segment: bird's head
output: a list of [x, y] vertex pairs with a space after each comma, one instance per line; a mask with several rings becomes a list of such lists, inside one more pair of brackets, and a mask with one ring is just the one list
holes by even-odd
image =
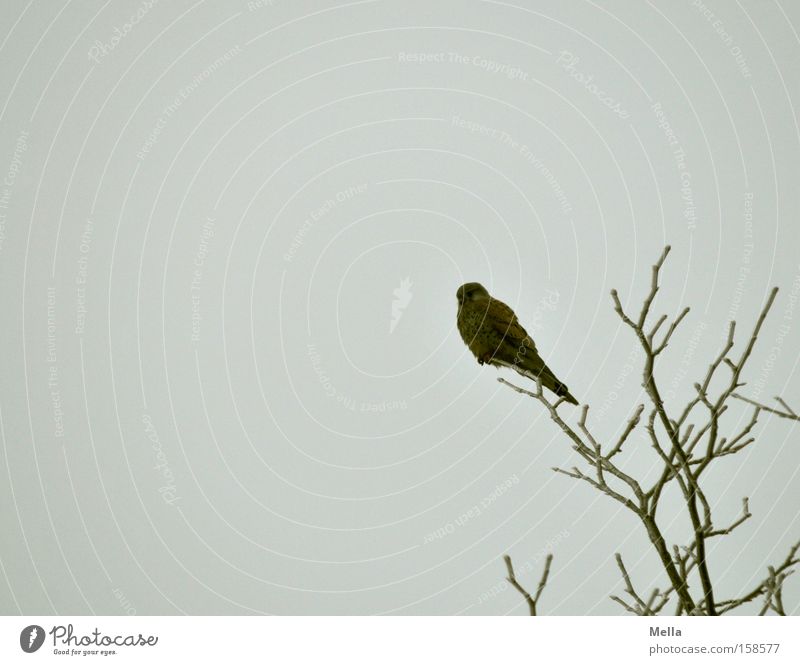
[[457, 291], [457, 299], [460, 307], [469, 301], [474, 302], [489, 298], [489, 293], [480, 283], [474, 282], [463, 284]]

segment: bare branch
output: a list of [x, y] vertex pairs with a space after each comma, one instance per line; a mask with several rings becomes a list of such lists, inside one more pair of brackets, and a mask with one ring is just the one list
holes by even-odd
[[[588, 405], [583, 405], [575, 426], [568, 425], [557, 411], [564, 397], [551, 402], [544, 394], [541, 380], [515, 366], [508, 366], [538, 383], [536, 392], [499, 380], [519, 393], [537, 399], [548, 411], [551, 418], [571, 441], [571, 446], [589, 466], [588, 474], [575, 466], [569, 469], [553, 468], [557, 472], [587, 483], [629, 508], [641, 521], [671, 583], [663, 590], [653, 588], [646, 601], [636, 591], [620, 554], [616, 558], [630, 600], [610, 596], [627, 611], [639, 615], [655, 615], [663, 610], [671, 598], [676, 598], [675, 614], [725, 614], [746, 603], [761, 599], [761, 613], [785, 614], [782, 594], [784, 581], [799, 563], [799, 541], [780, 565], [768, 568], [768, 574], [756, 587], [739, 597], [717, 602], [706, 556], [706, 539], [728, 535], [752, 517], [747, 496], [742, 501], [742, 513], [726, 527], [715, 527], [710, 504], [700, 484], [702, 474], [714, 460], [737, 453], [754, 442], [752, 434], [762, 412], [797, 421], [800, 417], [781, 397], [775, 397], [778, 406], [764, 405], [737, 392], [744, 385], [741, 376], [776, 297], [777, 288], [770, 291], [738, 359], [732, 356], [737, 323], [730, 321], [725, 343], [709, 365], [701, 381], [695, 384], [695, 395], [672, 416], [662, 398], [655, 372], [657, 363], [690, 310], [684, 307], [664, 332], [667, 314], [648, 322], [659, 288], [660, 272], [670, 251], [667, 245], [651, 270], [650, 287], [635, 319], [626, 313], [616, 290], [611, 291], [614, 309], [622, 322], [634, 332], [644, 353], [642, 384], [652, 405], [645, 426], [652, 447], [663, 465], [657, 480], [649, 490], [643, 492], [638, 480], [621, 470], [615, 459], [641, 421], [645, 404], [639, 404], [610, 448], [590, 430]], [[673, 480], [679, 486], [691, 526], [691, 539], [687, 546], [668, 545], [656, 520], [656, 514], [663, 490]], [[720, 424], [732, 397], [755, 406], [750, 420], [736, 432], [725, 432]], [[533, 599], [516, 582], [508, 557], [509, 580], [534, 606], [542, 587]], [[696, 572], [703, 596], [696, 602], [688, 587]], [[608, 484], [613, 477], [630, 488], [635, 501]], [[731, 370], [718, 393], [719, 371], [723, 366]], [[548, 561], [542, 583], [546, 582]]]
[[626, 586], [626, 591], [633, 599], [635, 603], [634, 608], [635, 613], [639, 615], [651, 615], [650, 606], [655, 599], [651, 597], [651, 602], [645, 602], [634, 589], [631, 579], [624, 565], [621, 554], [617, 553], [615, 555], [616, 562], [619, 568]]
[[789, 573], [800, 561], [797, 555], [800, 548], [800, 540], [791, 547], [787, 556], [781, 564], [769, 569], [769, 575], [750, 591], [737, 598], [724, 601], [719, 603], [720, 613], [726, 613], [742, 605], [750, 602], [762, 595], [769, 592], [769, 585], [776, 574]]
[[597, 481], [584, 474], [576, 467], [572, 467], [571, 472], [557, 467], [552, 467], [552, 470], [567, 476], [585, 481], [593, 487], [630, 508], [633, 512], [638, 512], [637, 506], [628, 499], [611, 488], [603, 481]]
[[738, 377], [750, 355], [757, 339], [759, 333], [766, 317], [773, 304], [778, 292], [778, 287], [773, 287], [755, 325], [750, 338], [740, 358], [739, 362], [735, 364], [736, 369], [733, 372], [732, 384], [738, 383]]
[[552, 554], [548, 554], [545, 561], [543, 572], [538, 585], [536, 594], [534, 598], [535, 602], [538, 602], [545, 587], [547, 583], [548, 579], [553, 556]]
[[774, 568], [770, 567], [770, 578], [771, 594], [773, 601], [772, 605], [775, 612], [781, 616], [786, 616], [782, 596], [783, 584], [786, 579], [793, 571], [789, 571], [785, 573], [776, 574]]
[[641, 415], [644, 409], [644, 404], [640, 404], [632, 416], [628, 421], [625, 428], [619, 438], [617, 442], [605, 456], [607, 460], [609, 460], [618, 453], [619, 453], [624, 443], [640, 421]]
[[[622, 471], [608, 459], [602, 456], [599, 443], [593, 437], [586, 427], [585, 420], [588, 407], [584, 407], [582, 411], [582, 422], [580, 426], [589, 441], [588, 445], [580, 435], [565, 422], [558, 413], [556, 409], [558, 402], [552, 403], [544, 396], [540, 381], [536, 394], [511, 383], [503, 378], [498, 378], [499, 382], [510, 387], [519, 393], [524, 394], [537, 400], [547, 408], [552, 419], [573, 442], [573, 449], [595, 468], [597, 475], [597, 480], [592, 479], [573, 467], [572, 472], [567, 472], [561, 469], [553, 469], [559, 472], [574, 478], [583, 480], [621, 503], [634, 512], [638, 514], [641, 509], [641, 505], [644, 500], [644, 493], [637, 481]], [[628, 485], [637, 498], [639, 505], [610, 487], [604, 477], [604, 473], [609, 473]]]
[[629, 612], [636, 615], [641, 615], [641, 613], [637, 611], [634, 607], [632, 607], [616, 595], [611, 595], [609, 599], [613, 600], [621, 605]]
[[657, 321], [651, 329], [651, 330], [647, 337], [649, 343], [652, 344], [654, 339], [655, 335], [661, 326], [666, 320], [668, 318], [666, 314], [663, 314]]
[[548, 577], [553, 557], [552, 553], [547, 555], [545, 562], [542, 575], [539, 582], [535, 596], [531, 596], [525, 588], [517, 581], [513, 567], [512, 561], [509, 555], [504, 555], [504, 559], [508, 573], [507, 580], [525, 599], [528, 605], [530, 616], [537, 616], [537, 604], [547, 583]]
[[[676, 328], [689, 312], [691, 308], [686, 307], [678, 316], [668, 329], [668, 330], [660, 345], [653, 349], [654, 355], [659, 355], [667, 346]], [[652, 340], [650, 339], [647, 341], [652, 345]]]
[[667, 244], [658, 260], [652, 267], [651, 276], [651, 289], [644, 301], [637, 324], [638, 329], [642, 329], [650, 309], [652, 303], [659, 288], [658, 280], [660, 270], [670, 251], [671, 247]]
[[791, 416], [795, 418], [800, 419], [800, 415], [799, 417], [780, 396], [776, 396], [775, 398], [781, 405]]
[[614, 302], [614, 306], [615, 310], [623, 321], [625, 323], [631, 327], [635, 327], [634, 322], [625, 314], [623, 309], [616, 289], [612, 289], [610, 293]]
[[[645, 361], [643, 369], [643, 386], [648, 394], [660, 421], [669, 438], [672, 447], [670, 459], [674, 456], [680, 464], [676, 465], [684, 471], [685, 482], [673, 468], [666, 469], [662, 477], [666, 483], [670, 478], [677, 478], [681, 485], [689, 515], [695, 535], [699, 573], [704, 594], [704, 600], [711, 615], [716, 614], [713, 596], [713, 589], [708, 571], [705, 553], [704, 534], [710, 523], [710, 508], [690, 467], [688, 457], [681, 445], [679, 434], [679, 421], [671, 420], [666, 411], [654, 375], [655, 362], [658, 352], [652, 345], [644, 331], [644, 327], [649, 309], [658, 290], [659, 271], [669, 251], [668, 245], [652, 269], [651, 288], [645, 299], [637, 324], [626, 321], [636, 334], [645, 354]], [[685, 596], [682, 600], [686, 610], [690, 612], [694, 610], [691, 600], [685, 592], [686, 580], [676, 584], [676, 591]], [[625, 316], [619, 303], [618, 296], [614, 290], [612, 297], [615, 302], [615, 309], [621, 317]], [[702, 502], [705, 513], [705, 524], [701, 521], [696, 504], [697, 499]], [[660, 485], [651, 496], [651, 511], [655, 505], [652, 501], [653, 496], [660, 497]], [[685, 315], [676, 318], [676, 326]]]
[[523, 394], [527, 395], [534, 398], [538, 398], [539, 395], [530, 391], [513, 384], [500, 376], [497, 380], [501, 383], [508, 386], [517, 392]]
[[637, 609], [631, 606], [616, 595], [611, 595], [609, 599], [613, 600], [621, 605], [629, 612], [636, 615], [641, 615], [641, 612], [637, 611]]
[[745, 496], [742, 500], [743, 507], [741, 516], [739, 518], [726, 528], [708, 531], [708, 538], [720, 535], [725, 535], [729, 534], [748, 519], [752, 517], [749, 508], [749, 498]]
[[774, 399], [780, 404], [783, 409], [783, 411], [768, 406], [734, 392], [731, 396], [755, 406], [758, 410], [762, 410], [771, 413], [780, 417], [795, 420], [800, 420], [800, 416], [780, 397], [776, 396]]

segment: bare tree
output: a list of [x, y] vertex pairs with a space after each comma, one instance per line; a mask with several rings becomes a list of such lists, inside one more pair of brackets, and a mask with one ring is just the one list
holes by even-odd
[[[586, 464], [586, 468], [553, 469], [557, 472], [587, 483], [631, 511], [642, 524], [666, 574], [669, 584], [643, 595], [636, 591], [619, 552], [615, 556], [625, 587], [626, 599], [610, 596], [628, 612], [638, 615], [658, 615], [675, 598], [675, 615], [722, 615], [747, 603], [761, 600], [760, 614], [785, 614], [782, 595], [783, 584], [799, 562], [800, 540], [791, 547], [785, 560], [767, 568], [765, 577], [750, 590], [733, 599], [717, 599], [705, 549], [708, 541], [728, 535], [751, 517], [748, 497], [743, 497], [741, 516], [725, 527], [716, 526], [709, 501], [703, 490], [702, 475], [715, 460], [738, 453], [755, 441], [751, 433], [763, 412], [798, 421], [800, 417], [781, 397], [775, 397], [779, 408], [767, 406], [736, 392], [745, 385], [740, 379], [767, 315], [775, 300], [777, 288], [772, 289], [738, 358], [734, 352], [735, 321], [730, 323], [726, 343], [707, 369], [702, 381], [694, 384], [695, 395], [679, 410], [668, 414], [655, 375], [656, 363], [690, 309], [685, 307], [659, 335], [668, 319], [666, 314], [652, 322], [651, 309], [657, 293], [661, 268], [671, 248], [667, 246], [652, 269], [650, 289], [636, 318], [625, 312], [615, 289], [611, 293], [615, 312], [638, 339], [644, 358], [641, 382], [650, 403], [637, 405], [618, 439], [602, 446], [588, 425], [589, 405], [583, 405], [576, 428], [566, 422], [557, 411], [565, 399], [550, 400], [542, 390], [541, 381], [513, 364], [507, 366], [537, 381], [537, 391], [530, 391], [499, 377], [500, 382], [540, 402]], [[624, 471], [617, 461], [633, 430], [642, 425], [652, 448], [662, 465], [657, 480], [649, 487]], [[657, 518], [663, 491], [672, 482], [678, 486], [691, 528], [688, 544], [668, 546]], [[722, 437], [720, 420], [733, 397], [753, 407], [752, 416], [741, 429]], [[515, 578], [511, 559], [505, 556], [509, 581], [526, 599], [532, 616], [546, 583], [552, 557], [548, 557], [536, 594], [532, 597]], [[697, 577], [700, 589], [696, 591], [689, 585]], [[711, 391], [712, 378], [715, 384], [723, 383], [721, 388]], [[719, 378], [722, 369], [728, 369], [727, 378]]]

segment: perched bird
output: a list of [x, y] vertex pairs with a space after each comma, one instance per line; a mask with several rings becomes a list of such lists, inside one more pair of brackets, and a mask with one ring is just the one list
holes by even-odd
[[477, 282], [463, 284], [457, 291], [458, 306], [457, 325], [462, 338], [482, 366], [486, 363], [498, 366], [509, 364], [541, 380], [543, 386], [572, 404], [579, 404], [565, 384], [561, 382], [547, 366], [538, 353], [534, 342], [519, 322], [511, 308], [501, 301], [491, 297], [485, 288]]

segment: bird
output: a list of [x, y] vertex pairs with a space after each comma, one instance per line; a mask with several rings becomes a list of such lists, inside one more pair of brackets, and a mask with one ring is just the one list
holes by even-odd
[[481, 365], [488, 364], [498, 367], [512, 365], [517, 371], [522, 370], [530, 376], [541, 380], [542, 385], [567, 402], [578, 406], [578, 402], [569, 391], [567, 385], [560, 381], [541, 358], [534, 342], [520, 323], [512, 309], [503, 302], [492, 297], [480, 283], [468, 282], [459, 287], [457, 291], [458, 308], [457, 315], [457, 326], [462, 339]]

